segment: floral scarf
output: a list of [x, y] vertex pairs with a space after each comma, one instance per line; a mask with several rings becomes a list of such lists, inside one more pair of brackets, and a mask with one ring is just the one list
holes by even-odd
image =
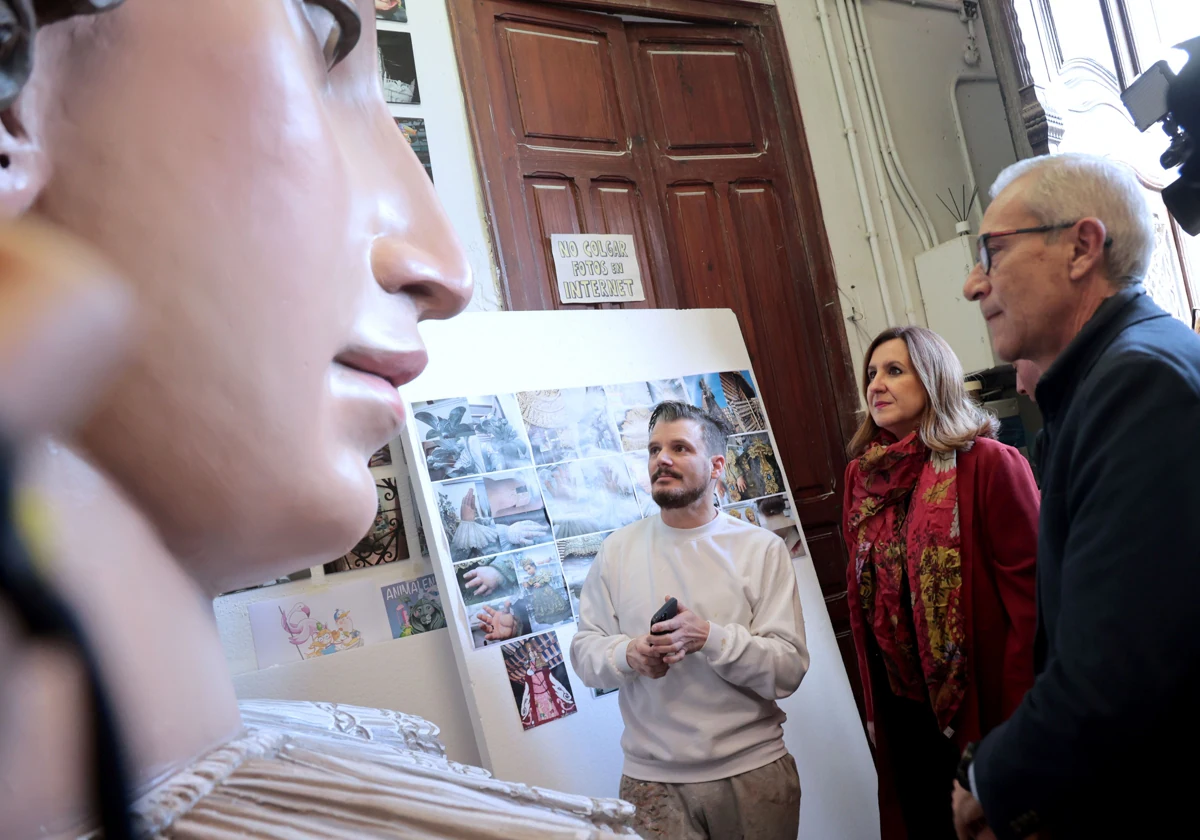
[[966, 691], [965, 625], [963, 611], [956, 454], [930, 452], [914, 433], [898, 441], [886, 433], [877, 438], [858, 460], [852, 478], [849, 530], [854, 539], [853, 572], [867, 625], [882, 652], [892, 692], [912, 700], [930, 700], [941, 729], [947, 729]]

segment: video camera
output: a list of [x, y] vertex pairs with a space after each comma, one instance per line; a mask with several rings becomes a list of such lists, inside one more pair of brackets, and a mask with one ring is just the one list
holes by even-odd
[[1188, 53], [1189, 59], [1177, 76], [1165, 61], [1159, 61], [1140, 76], [1123, 92], [1121, 98], [1139, 130], [1144, 132], [1152, 125], [1161, 121], [1165, 132], [1170, 139], [1170, 145], [1160, 158], [1163, 169], [1180, 166], [1178, 179], [1163, 190], [1162, 197], [1165, 205], [1186, 232], [1192, 235], [1200, 235], [1200, 154], [1195, 154], [1200, 140], [1200, 37], [1195, 37], [1177, 46]]

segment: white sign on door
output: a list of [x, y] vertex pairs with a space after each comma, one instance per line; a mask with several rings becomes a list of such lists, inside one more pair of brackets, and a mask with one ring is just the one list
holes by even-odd
[[565, 304], [606, 303], [622, 303], [644, 301], [645, 297], [635, 252], [633, 236], [601, 234], [552, 234], [551, 240], [560, 301]]

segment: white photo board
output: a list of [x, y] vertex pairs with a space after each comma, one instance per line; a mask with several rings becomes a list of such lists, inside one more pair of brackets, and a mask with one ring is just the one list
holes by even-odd
[[[400, 390], [413, 413], [403, 439], [428, 540], [482, 761], [499, 778], [591, 796], [616, 796], [621, 774], [621, 718], [615, 696], [594, 696], [559, 657], [568, 650], [576, 627], [568, 601], [577, 564], [609, 530], [655, 511], [640, 489], [638, 445], [644, 447], [647, 402], [674, 395], [723, 410], [737, 429], [729, 451], [742, 455], [743, 482], [726, 483], [721, 501], [725, 510], [781, 532], [796, 509], [784, 476], [736, 318], [729, 310], [609, 310], [605, 311], [468, 313], [446, 322], [426, 322], [420, 327], [431, 360], [424, 374]], [[878, 838], [875, 772], [823, 597], [801, 532], [791, 538], [812, 664], [798, 692], [780, 704], [789, 717], [784, 736], [799, 768], [802, 790], [801, 837]], [[571, 694], [569, 702], [555, 704], [546, 723], [532, 725], [517, 712], [520, 686], [509, 677], [534, 658]], [[514, 616], [527, 644], [481, 644], [482, 631], [471, 623], [488, 599]], [[470, 591], [469, 575], [486, 565], [490, 592], [482, 596]], [[604, 499], [589, 506], [579, 499]]]

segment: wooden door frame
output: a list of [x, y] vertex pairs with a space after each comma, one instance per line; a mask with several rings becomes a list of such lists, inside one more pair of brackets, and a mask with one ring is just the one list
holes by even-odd
[[[801, 211], [798, 224], [813, 288], [797, 290], [802, 299], [807, 297], [817, 312], [825, 345], [833, 350], [823, 368], [829, 371], [843, 443], [849, 441], [857, 427], [860, 402], [844, 323], [833, 263], [792, 72], [776, 7], [745, 0], [522, 0], [534, 4], [616, 14], [623, 13], [666, 18], [683, 22], [754, 26], [761, 32], [767, 52], [767, 69], [772, 75], [771, 94], [779, 120], [787, 164], [788, 184]], [[478, 116], [492, 113], [484, 91], [487, 81], [474, 0], [447, 0], [452, 32], [488, 222], [505, 308], [512, 308], [514, 287], [509, 275], [525, 270], [504, 243], [515, 241], [514, 212], [506, 189], [493, 189], [488, 174], [503, 172], [503, 162], [493, 134], [502, 128], [492, 124], [490, 134], [483, 133]], [[659, 300], [674, 300], [673, 290]]]

